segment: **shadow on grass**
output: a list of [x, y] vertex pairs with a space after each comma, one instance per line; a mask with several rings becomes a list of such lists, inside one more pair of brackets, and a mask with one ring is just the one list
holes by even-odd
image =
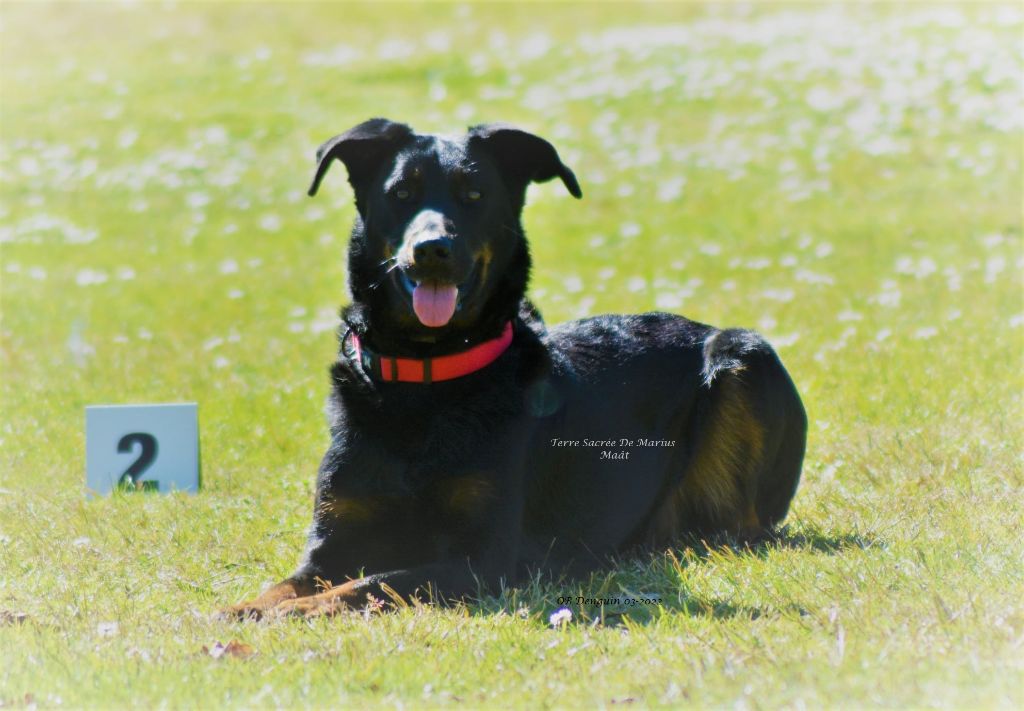
[[869, 535], [853, 533], [837, 533], [825, 532], [815, 528], [806, 528], [794, 533], [787, 525], [780, 529], [755, 541], [742, 541], [727, 535], [720, 535], [707, 539], [691, 536], [682, 539], [679, 544], [704, 559], [713, 551], [731, 550], [739, 554], [748, 554], [763, 558], [778, 550], [804, 550], [818, 553], [835, 554], [850, 549], [884, 548], [886, 544], [882, 541]]
[[505, 589], [499, 596], [484, 596], [468, 608], [471, 615], [506, 614], [548, 622], [552, 612], [566, 607], [572, 614], [572, 624], [609, 626], [648, 624], [667, 613], [724, 620], [732, 619], [755, 620], [760, 618], [805, 617], [812, 614], [796, 602], [766, 606], [751, 606], [692, 592], [680, 583], [681, 572], [692, 566], [706, 565], [713, 559], [753, 557], [764, 560], [778, 551], [804, 551], [816, 554], [835, 555], [851, 549], [865, 550], [886, 547], [884, 542], [871, 536], [857, 533], [834, 533], [803, 525], [797, 532], [786, 527], [756, 542], [741, 541], [729, 536], [706, 538], [691, 536], [680, 539], [676, 547], [665, 551], [638, 551], [612, 561], [607, 567], [584, 576], [552, 577], [537, 573], [527, 584]]
[[[541, 586], [541, 590], [529, 591], [519, 589], [505, 590], [500, 597], [485, 597], [467, 608], [471, 616], [488, 616], [503, 614], [534, 620], [552, 626], [557, 626], [552, 617], [558, 610], [567, 609], [571, 612], [570, 622], [574, 625], [597, 627], [613, 627], [651, 624], [666, 614], [676, 614], [694, 618], [754, 620], [765, 618], [810, 614], [807, 610], [795, 604], [778, 607], [744, 605], [713, 597], [699, 595], [673, 587], [667, 582], [647, 586], [644, 592], [638, 593], [622, 590], [595, 595], [583, 592], [591, 587], [587, 582], [574, 581], [566, 584], [552, 583]], [[643, 599], [657, 600], [652, 605], [644, 604]], [[663, 592], [670, 589], [672, 594]]]

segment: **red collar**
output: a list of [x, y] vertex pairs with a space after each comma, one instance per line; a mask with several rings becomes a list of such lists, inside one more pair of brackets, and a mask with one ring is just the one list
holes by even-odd
[[500, 336], [481, 343], [465, 351], [432, 358], [418, 359], [379, 355], [366, 348], [353, 331], [352, 339], [357, 359], [368, 373], [386, 382], [396, 381], [401, 382], [428, 383], [455, 379], [477, 371], [489, 365], [505, 352], [513, 340], [513, 330], [512, 323], [508, 322]]

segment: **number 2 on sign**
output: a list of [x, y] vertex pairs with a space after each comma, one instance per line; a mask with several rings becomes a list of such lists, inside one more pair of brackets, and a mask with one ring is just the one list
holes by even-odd
[[136, 443], [141, 444], [141, 452], [138, 457], [124, 472], [119, 479], [118, 488], [127, 491], [153, 491], [158, 490], [159, 485], [157, 481], [140, 481], [141, 476], [151, 466], [157, 455], [158, 447], [156, 438], [148, 433], [135, 432], [124, 435], [118, 443], [118, 453], [130, 453]]

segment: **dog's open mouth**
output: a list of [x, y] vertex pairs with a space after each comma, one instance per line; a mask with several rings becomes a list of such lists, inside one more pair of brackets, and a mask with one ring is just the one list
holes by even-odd
[[396, 270], [399, 284], [411, 298], [413, 311], [424, 326], [436, 328], [445, 326], [452, 318], [461, 305], [461, 299], [473, 285], [476, 268], [461, 285], [434, 280], [413, 281], [402, 269]]

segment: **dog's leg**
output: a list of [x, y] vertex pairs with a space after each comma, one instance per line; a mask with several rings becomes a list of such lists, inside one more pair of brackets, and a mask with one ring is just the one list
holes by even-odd
[[368, 607], [391, 607], [404, 601], [437, 601], [444, 602], [474, 594], [480, 585], [493, 587], [501, 583], [500, 576], [491, 575], [477, 577], [467, 561], [446, 561], [402, 570], [372, 575], [350, 581], [315, 595], [282, 600], [267, 615], [330, 616], [347, 609], [362, 609]]
[[682, 483], [680, 494], [695, 511], [695, 518], [703, 524], [700, 528], [725, 531], [745, 541], [755, 540], [764, 534], [767, 525], [758, 515], [755, 504], [759, 473], [764, 468], [765, 450], [765, 426], [754, 410], [742, 370], [736, 369], [721, 374], [713, 386], [714, 402], [703, 440], [697, 448], [690, 468]]
[[240, 603], [220, 611], [219, 616], [226, 619], [261, 619], [271, 609], [285, 601], [298, 599], [313, 595], [316, 591], [315, 581], [302, 577], [291, 577], [273, 586], [255, 599]]
[[730, 330], [716, 333], [705, 344], [705, 368], [709, 405], [696, 430], [694, 451], [682, 479], [654, 517], [650, 539], [660, 546], [682, 531], [731, 534], [747, 544], [769, 537], [773, 527], [784, 517], [798, 481], [806, 433], [806, 417], [794, 386], [774, 351], [752, 331]]
[[[334, 441], [321, 466], [316, 507], [305, 556], [297, 572], [256, 599], [225, 610], [225, 616], [258, 618], [286, 614], [312, 615], [331, 614], [346, 608], [363, 608], [377, 599], [390, 604], [393, 596], [404, 600], [425, 599], [433, 594], [443, 601], [474, 593], [480, 584], [493, 587], [514, 574], [521, 532], [523, 459], [530, 430], [520, 427], [501, 433], [491, 433], [488, 448], [494, 451], [489, 460], [477, 459], [471, 469], [478, 472], [467, 490], [465, 479], [451, 478], [452, 483], [463, 482], [447, 498], [456, 515], [474, 517], [478, 522], [460, 553], [445, 553], [444, 560], [427, 564], [409, 564], [410, 538], [418, 534], [408, 523], [415, 520], [415, 512], [404, 512], [394, 500], [382, 506], [371, 497], [343, 496], [352, 478], [358, 484], [370, 470], [381, 480], [393, 474], [396, 481], [407, 462], [387, 456], [361, 442]], [[364, 568], [370, 571], [394, 570], [350, 580]], [[419, 560], [436, 559], [437, 553]]]

